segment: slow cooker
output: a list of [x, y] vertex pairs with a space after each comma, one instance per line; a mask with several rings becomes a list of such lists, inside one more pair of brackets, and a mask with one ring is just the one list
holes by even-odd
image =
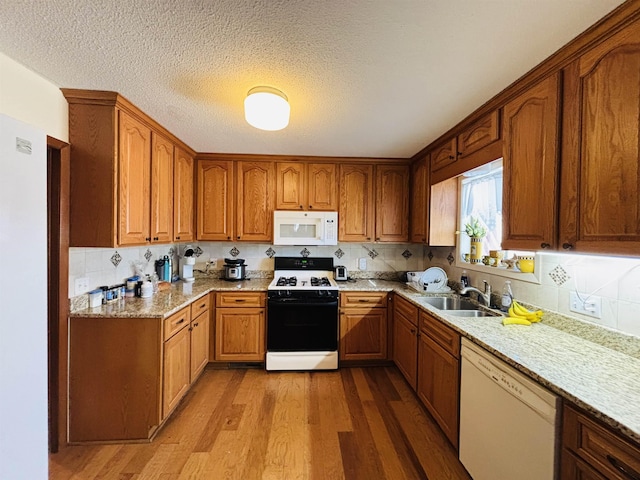
[[246, 267], [244, 259], [231, 259], [225, 258], [224, 271], [224, 279], [226, 280], [235, 281], [244, 280], [246, 276]]

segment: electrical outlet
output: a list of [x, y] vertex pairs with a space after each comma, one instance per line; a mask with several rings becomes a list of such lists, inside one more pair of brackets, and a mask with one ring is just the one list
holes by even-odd
[[[578, 293], [573, 290], [570, 294], [570, 311], [596, 318], [601, 318], [602, 314], [601, 297], [585, 294], [587, 293]], [[581, 300], [586, 298], [586, 301]]]
[[367, 266], [367, 262], [366, 257], [363, 257], [359, 258], [359, 263], [358, 263], [360, 271], [361, 270], [366, 270]]
[[218, 259], [216, 258], [209, 258], [209, 268], [212, 269], [216, 269], [217, 267]]
[[89, 291], [89, 278], [87, 277], [83, 277], [75, 279], [75, 295], [79, 295], [85, 293]]

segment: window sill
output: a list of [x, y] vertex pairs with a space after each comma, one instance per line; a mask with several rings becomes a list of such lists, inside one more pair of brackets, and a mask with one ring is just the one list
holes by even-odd
[[536, 255], [534, 273], [523, 273], [516, 269], [508, 269], [505, 267], [494, 267], [481, 264], [473, 264], [458, 260], [456, 262], [456, 267], [469, 271], [473, 271], [516, 280], [536, 284], [541, 284], [540, 272], [542, 265], [538, 255]]

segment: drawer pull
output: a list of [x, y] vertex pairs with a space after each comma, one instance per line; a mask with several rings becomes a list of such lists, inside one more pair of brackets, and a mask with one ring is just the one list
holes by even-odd
[[181, 318], [180, 320], [176, 322], [176, 325], [180, 324], [185, 322], [185, 318]]
[[621, 473], [627, 478], [631, 480], [640, 480], [640, 473], [637, 472], [628, 465], [609, 454], [607, 454], [606, 458], [613, 467]]
[[194, 323], [193, 327], [194, 325], [194, 328], [198, 326], [198, 323]]
[[235, 299], [235, 302], [239, 303], [244, 302], [247, 300], [245, 299]]
[[369, 299], [359, 299], [358, 301], [362, 303], [369, 303]]
[[206, 305], [206, 303], [202, 303], [204, 304], [201, 304], [199, 308], [201, 308], [201, 309], [205, 307]]

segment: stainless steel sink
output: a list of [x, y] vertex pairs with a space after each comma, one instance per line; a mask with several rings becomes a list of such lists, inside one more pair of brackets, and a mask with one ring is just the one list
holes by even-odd
[[470, 311], [479, 311], [480, 307], [469, 300], [457, 297], [427, 297], [420, 300], [438, 309], [443, 310]]
[[447, 312], [451, 315], [463, 317], [497, 317], [502, 315], [492, 312], [481, 310], [455, 310]]

